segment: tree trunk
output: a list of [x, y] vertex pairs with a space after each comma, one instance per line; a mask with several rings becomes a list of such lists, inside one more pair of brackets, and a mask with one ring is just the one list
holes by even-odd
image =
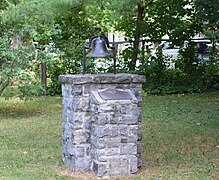
[[[10, 69], [9, 67], [10, 71], [7, 75], [7, 79], [3, 82], [1, 82], [0, 89], [0, 96], [2, 96], [3, 92], [5, 89], [6, 88], [8, 87], [11, 82], [10, 80], [10, 76], [12, 72], [14, 63], [13, 61], [11, 65], [10, 63]], [[2, 66], [2, 73], [1, 74], [5, 73], [3, 72], [4, 70], [4, 66], [5, 66], [7, 65], [3, 63]]]
[[143, 15], [145, 7], [146, 6], [144, 6], [142, 1], [141, 1], [139, 2], [138, 3], [138, 10], [137, 15], [136, 28], [134, 34], [134, 40], [133, 49], [132, 60], [130, 66], [130, 70], [135, 70], [135, 68], [138, 56], [139, 47], [141, 35], [141, 24], [143, 20]]
[[7, 82], [1, 86], [0, 89], [0, 96], [2, 96], [4, 89], [11, 83]]
[[46, 64], [45, 63], [41, 63], [41, 69], [42, 77], [41, 75], [42, 87], [42, 91], [43, 89], [42, 95], [44, 95], [45, 97], [47, 90], [47, 77], [46, 68]]

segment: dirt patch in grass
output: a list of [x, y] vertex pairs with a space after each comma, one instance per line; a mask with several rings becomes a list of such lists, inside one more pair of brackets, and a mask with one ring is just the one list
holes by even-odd
[[83, 180], [95, 180], [96, 178], [96, 176], [91, 172], [81, 172], [83, 171], [72, 172], [69, 168], [64, 166], [65, 165], [57, 165], [53, 166], [54, 171], [59, 175], [59, 176], [71, 179], [74, 178], [72, 179]]
[[[3, 130], [5, 126], [5, 124], [4, 123], [0, 123], [0, 130]], [[1, 118], [1, 117], [0, 116], [0, 118]]]
[[[104, 177], [100, 178], [94, 175], [94, 173], [90, 172], [84, 172], [80, 171], [74, 172], [70, 171], [69, 168], [64, 165], [57, 165], [53, 167], [54, 170], [59, 176], [64, 177], [68, 179], [83, 180], [91, 180], [102, 179], [119, 180], [132, 180], [137, 178], [138, 176], [145, 175], [146, 169], [144, 168], [140, 168], [135, 174], [127, 176], [122, 176]], [[157, 169], [155, 167], [153, 172], [152, 173], [150, 168], [150, 172], [152, 176], [156, 174], [157, 173]]]

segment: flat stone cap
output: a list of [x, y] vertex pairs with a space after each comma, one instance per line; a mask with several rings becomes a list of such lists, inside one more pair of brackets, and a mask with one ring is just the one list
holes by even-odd
[[64, 84], [66, 83], [73, 84], [106, 84], [111, 83], [109, 84], [118, 83], [124, 84], [131, 83], [138, 83], [140, 84], [146, 81], [146, 79], [144, 75], [130, 74], [122, 73], [124, 74], [84, 74], [86, 75], [81, 74], [69, 75], [71, 74], [64, 75], [60, 75], [59, 77], [59, 81]]

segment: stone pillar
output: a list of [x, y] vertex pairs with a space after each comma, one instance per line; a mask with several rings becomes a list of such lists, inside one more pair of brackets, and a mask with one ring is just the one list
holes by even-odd
[[[145, 80], [144, 76], [129, 74], [97, 74], [93, 75], [63, 75], [59, 76], [59, 79], [62, 84], [63, 106], [63, 119], [62, 123], [63, 133], [63, 150], [62, 154], [64, 163], [73, 171], [81, 170], [84, 171], [94, 171], [97, 176], [127, 175], [136, 172], [141, 165], [141, 92], [142, 84]], [[122, 95], [127, 93], [132, 97], [129, 99], [121, 99], [122, 96], [117, 99], [104, 99], [100, 96], [100, 92], [106, 92], [109, 90], [119, 90]]]

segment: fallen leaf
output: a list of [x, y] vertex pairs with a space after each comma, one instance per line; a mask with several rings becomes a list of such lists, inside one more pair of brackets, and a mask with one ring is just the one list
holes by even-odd
[[26, 151], [24, 151], [23, 154], [25, 155], [29, 152]]

